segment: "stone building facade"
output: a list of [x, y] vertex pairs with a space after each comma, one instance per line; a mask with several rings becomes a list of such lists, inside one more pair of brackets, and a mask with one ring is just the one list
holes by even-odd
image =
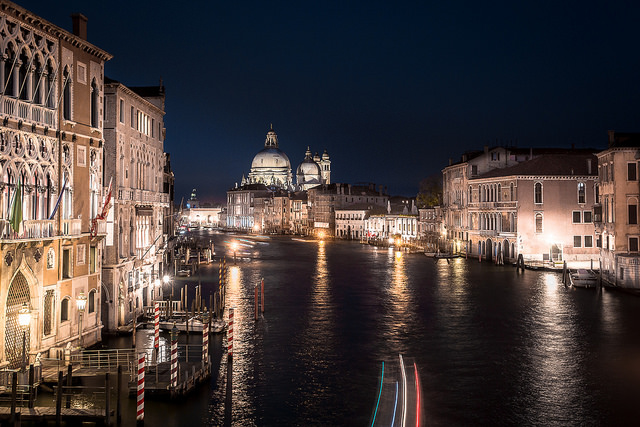
[[[66, 346], [88, 346], [102, 339], [99, 309], [102, 299], [101, 280], [101, 241], [105, 234], [105, 221], [92, 221], [102, 208], [103, 184], [102, 180], [104, 65], [112, 56], [87, 41], [87, 19], [79, 13], [73, 16], [73, 34], [8, 1], [0, 1], [0, 116], [0, 263], [0, 312], [0, 367], [19, 367], [23, 360], [33, 362], [37, 354], [58, 357]], [[22, 328], [18, 323], [18, 312], [23, 308], [31, 314], [29, 324]], [[18, 211], [23, 216], [16, 231], [9, 221], [18, 218]], [[80, 310], [79, 301], [86, 301], [85, 310]], [[26, 352], [22, 351], [24, 337]]]
[[165, 128], [164, 123], [164, 89], [163, 85], [146, 87], [128, 87], [114, 80], [106, 79], [105, 86], [106, 105], [105, 124], [105, 183], [112, 182], [114, 207], [108, 219], [108, 231], [103, 254], [103, 282], [106, 290], [102, 308], [103, 323], [108, 330], [113, 330], [132, 321], [133, 316], [139, 315], [144, 307], [160, 296], [160, 286], [164, 265], [163, 258], [168, 238], [168, 231], [164, 226], [165, 219], [171, 215], [169, 199], [169, 194], [165, 192], [166, 158], [164, 151]]

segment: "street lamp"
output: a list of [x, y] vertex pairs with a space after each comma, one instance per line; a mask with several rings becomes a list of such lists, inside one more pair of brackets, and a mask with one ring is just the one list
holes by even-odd
[[82, 323], [83, 313], [86, 305], [87, 299], [84, 293], [80, 291], [80, 293], [77, 297], [77, 306], [79, 313], [79, 346], [82, 347]]
[[237, 242], [233, 242], [231, 245], [231, 247], [234, 253], [234, 265], [236, 262], [236, 252], [238, 247], [238, 243]]
[[23, 331], [22, 361], [22, 366], [24, 370], [26, 367], [26, 332], [30, 325], [31, 319], [31, 313], [26, 302], [24, 302], [22, 307], [18, 313], [18, 322]]
[[[169, 302], [169, 307], [168, 316], [171, 317], [173, 313], [172, 312], [172, 303], [174, 295], [173, 282], [171, 285], [171, 292]], [[163, 282], [166, 286], [171, 280], [170, 276], [164, 274], [163, 278]]]

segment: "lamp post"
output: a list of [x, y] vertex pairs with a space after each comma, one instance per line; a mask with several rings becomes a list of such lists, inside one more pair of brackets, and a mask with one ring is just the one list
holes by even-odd
[[236, 253], [238, 246], [237, 242], [233, 242], [231, 245], [232, 251], [233, 249], [234, 257], [234, 265], [236, 262]]
[[82, 322], [83, 314], [86, 304], [87, 299], [84, 293], [80, 291], [80, 293], [77, 297], [77, 306], [79, 314], [79, 346], [82, 347]]
[[22, 356], [22, 366], [23, 370], [26, 369], [26, 332], [30, 325], [31, 319], [31, 312], [26, 302], [24, 302], [22, 307], [18, 313], [18, 322], [23, 331]]

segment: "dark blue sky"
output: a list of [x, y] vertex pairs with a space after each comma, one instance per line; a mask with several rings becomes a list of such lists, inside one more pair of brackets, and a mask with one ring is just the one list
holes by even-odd
[[186, 2], [126, 1], [101, 2], [32, 0], [17, 3], [64, 29], [71, 29], [70, 13], [79, 12], [88, 17], [88, 40], [115, 56], [106, 66], [106, 75], [131, 86], [155, 85], [162, 76], [166, 89], [166, 151], [171, 153], [176, 180], [176, 201], [196, 187], [201, 199], [225, 200], [225, 191], [249, 171], [252, 158], [262, 147], [271, 122], [295, 172], [308, 144], [315, 152], [327, 149], [332, 159], [332, 182], [373, 182], [388, 186], [390, 194], [415, 195], [420, 179], [439, 172], [451, 158], [458, 159], [463, 151], [517, 141], [518, 147], [547, 146], [606, 147], [607, 130], [640, 131], [639, 31], [640, 7], [637, 1], [509, 2], [494, 3], [457, 1], [437, 2], [366, 1], [282, 2], [274, 1]]

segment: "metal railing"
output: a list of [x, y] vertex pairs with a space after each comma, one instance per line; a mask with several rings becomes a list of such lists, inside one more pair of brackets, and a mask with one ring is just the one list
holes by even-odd
[[82, 369], [93, 369], [109, 371], [116, 370], [119, 365], [127, 369], [136, 361], [135, 349], [111, 349], [109, 350], [85, 350], [81, 352], [71, 354], [69, 362], [74, 366], [78, 366]]
[[0, 107], [2, 109], [1, 113], [31, 122], [51, 127], [55, 127], [57, 124], [55, 109], [36, 104], [30, 102], [7, 96], [5, 96]]

